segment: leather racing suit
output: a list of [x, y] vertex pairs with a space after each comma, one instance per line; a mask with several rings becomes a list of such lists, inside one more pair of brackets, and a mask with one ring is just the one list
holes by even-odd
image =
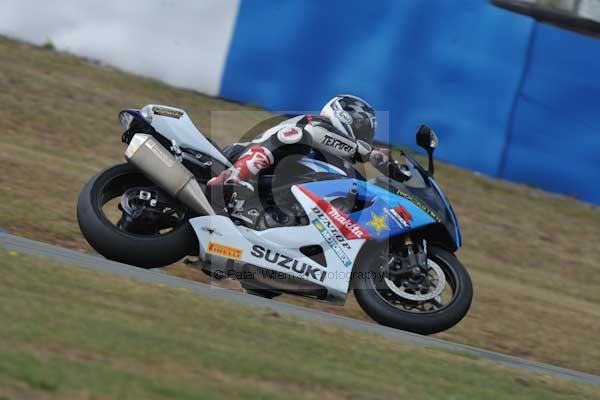
[[300, 115], [282, 122], [269, 129], [250, 142], [244, 143], [237, 143], [225, 149], [226, 156], [231, 160], [236, 159], [233, 165], [208, 182], [208, 186], [230, 183], [239, 184], [250, 190], [254, 190], [250, 181], [258, 175], [262, 170], [278, 164], [282, 159], [291, 154], [306, 155], [314, 150], [333, 164], [341, 162], [349, 163], [370, 161], [373, 166], [384, 175], [392, 177], [398, 177], [402, 176], [399, 168], [392, 158], [389, 149], [383, 148], [373, 148], [367, 143], [355, 140], [339, 132], [327, 118], [321, 116], [305, 115]]

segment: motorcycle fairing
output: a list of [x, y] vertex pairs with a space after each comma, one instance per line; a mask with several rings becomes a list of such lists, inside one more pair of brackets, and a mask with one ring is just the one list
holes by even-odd
[[[314, 199], [303, 191], [300, 185], [293, 185], [292, 192], [303, 208], [309, 220], [309, 224], [304, 226], [284, 227], [256, 231], [246, 227], [235, 225], [229, 218], [222, 216], [204, 216], [191, 219], [190, 222], [199, 239], [200, 257], [205, 260], [210, 256], [212, 258], [229, 259], [292, 275], [327, 288], [328, 297], [335, 299], [339, 304], [343, 302], [348, 291], [351, 275], [355, 261], [367, 238], [351, 237], [338, 229], [331, 217], [327, 216]], [[325, 260], [324, 266], [303, 254], [300, 249], [306, 246], [321, 246]], [[225, 246], [220, 254], [210, 249], [211, 243]], [[283, 261], [291, 259], [287, 266]], [[306, 273], [309, 266], [311, 274]], [[266, 251], [270, 252], [266, 258]], [[260, 246], [259, 250], [254, 246]]]
[[434, 218], [410, 200], [368, 182], [354, 179], [339, 179], [304, 184], [300, 186], [301, 190], [312, 195], [314, 201], [317, 202], [319, 198], [328, 201], [340, 197], [347, 197], [352, 190], [357, 190], [357, 197], [361, 202], [365, 202], [367, 206], [361, 210], [356, 211], [347, 215], [349, 219], [359, 225], [368, 235], [371, 240], [381, 241], [436, 222]]
[[307, 157], [303, 157], [299, 162], [299, 164], [303, 165], [309, 168], [315, 172], [321, 172], [341, 175], [343, 176], [347, 176], [347, 173], [341, 169], [334, 166], [329, 163], [325, 162], [313, 158]]
[[[333, 249], [328, 246], [320, 232], [312, 223], [306, 226], [274, 228], [262, 231], [255, 231], [246, 227], [236, 225], [228, 218], [224, 216], [203, 216], [190, 219], [190, 223], [198, 236], [200, 248], [200, 259], [221, 262], [228, 259], [236, 262], [249, 264], [297, 277], [327, 289], [329, 299], [343, 305], [349, 285], [351, 268], [345, 266]], [[310, 245], [318, 245], [322, 247], [326, 262], [323, 266], [302, 253], [299, 248]], [[365, 240], [358, 240], [345, 250], [352, 263], [352, 265]]]
[[434, 179], [430, 177], [429, 182], [436, 192], [444, 205], [446, 213], [447, 219], [446, 227], [453, 238], [457, 249], [462, 246], [462, 236], [458, 222], [453, 207], [437, 184]]
[[158, 105], [151, 104], [144, 107], [151, 116], [151, 126], [164, 137], [172, 141], [174, 140], [179, 148], [190, 148], [202, 152], [226, 166], [230, 166], [231, 164], [218, 148], [211, 143], [197, 128], [184, 110], [170, 106]]
[[[295, 276], [326, 288], [330, 297], [342, 303], [348, 290], [354, 264], [363, 245], [369, 239], [380, 241], [430, 223], [435, 223], [433, 218], [406, 199], [363, 181], [351, 179], [341, 179], [292, 186], [292, 192], [308, 216], [309, 224], [305, 226], [283, 227], [257, 231], [235, 224], [226, 216], [204, 216], [191, 219], [190, 222], [198, 237], [200, 246], [200, 257], [205, 260], [224, 260], [228, 259]], [[368, 201], [369, 205], [362, 210], [347, 215], [330, 204], [328, 200], [347, 195], [353, 187], [357, 187], [359, 199]], [[324, 266], [302, 253], [301, 248], [307, 246], [321, 246], [325, 260]], [[401, 207], [403, 210], [400, 221], [392, 211]], [[372, 222], [379, 220], [381, 225]]]

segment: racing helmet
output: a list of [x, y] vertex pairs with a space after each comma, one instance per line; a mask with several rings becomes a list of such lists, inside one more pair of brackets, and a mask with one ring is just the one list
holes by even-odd
[[361, 140], [371, 144], [375, 136], [376, 122], [376, 117], [373, 108], [364, 100], [358, 97], [350, 95], [338, 95], [332, 99], [325, 105], [321, 111], [321, 115], [329, 119], [336, 129], [345, 135], [355, 140]]

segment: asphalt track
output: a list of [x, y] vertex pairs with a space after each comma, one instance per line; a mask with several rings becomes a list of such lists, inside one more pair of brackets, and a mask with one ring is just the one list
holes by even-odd
[[27, 254], [40, 256], [98, 271], [107, 272], [148, 283], [158, 283], [177, 288], [184, 288], [199, 295], [238, 302], [249, 306], [267, 308], [282, 314], [292, 315], [321, 323], [331, 324], [352, 330], [376, 334], [392, 340], [400, 340], [408, 343], [431, 346], [457, 352], [465, 353], [501, 364], [535, 373], [543, 374], [594, 385], [600, 385], [600, 376], [593, 375], [498, 353], [486, 350], [402, 331], [370, 323], [302, 307], [283, 303], [208, 285], [175, 277], [156, 271], [146, 270], [115, 262], [99, 257], [10, 235], [0, 230], [0, 246]]

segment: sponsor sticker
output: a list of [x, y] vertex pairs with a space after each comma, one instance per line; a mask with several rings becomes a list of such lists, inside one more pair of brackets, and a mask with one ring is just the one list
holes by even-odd
[[396, 193], [410, 201], [426, 213], [431, 217], [438, 223], [441, 223], [441, 219], [431, 210], [420, 201], [413, 196], [405, 192], [401, 191], [397, 191]]
[[183, 116], [184, 113], [178, 110], [173, 109], [169, 108], [163, 107], [154, 106], [152, 109], [153, 113], [157, 115], [162, 116], [179, 119]]
[[355, 145], [352, 145], [342, 140], [333, 137], [329, 135], [325, 135], [322, 141], [322, 144], [335, 149], [343, 151], [347, 153], [351, 153], [355, 149]]
[[228, 258], [240, 260], [243, 254], [243, 250], [237, 248], [214, 242], [209, 242], [207, 252], [213, 254], [221, 256]]
[[346, 111], [342, 110], [336, 110], [335, 113], [336, 117], [346, 124], [351, 124], [353, 123], [353, 119], [351, 115]]
[[223, 234], [218, 232], [212, 227], [206, 226], [202, 226], [200, 229], [205, 232], [206, 232], [211, 235], [222, 236], [223, 236]]
[[299, 189], [311, 199], [324, 212], [346, 239], [368, 239], [371, 235], [342, 211], [338, 209], [325, 200], [319, 197], [307, 189], [299, 185]]
[[276, 251], [257, 245], [253, 245], [251, 255], [259, 259], [263, 259], [267, 262], [289, 270], [313, 280], [323, 282], [327, 274], [326, 270], [322, 267], [317, 267], [313, 265], [305, 263]]
[[161, 161], [164, 164], [169, 168], [173, 166], [175, 162], [170, 158], [172, 157], [169, 152], [169, 154], [165, 154], [160, 147], [157, 146], [155, 142], [151, 139], [150, 139], [145, 142], [145, 146], [149, 148]]
[[389, 217], [394, 222], [400, 227], [404, 229], [409, 228], [411, 225], [412, 220], [412, 216], [405, 207], [399, 206], [392, 209], [384, 208], [384, 210]]
[[387, 223], [387, 217], [385, 214], [380, 216], [373, 212], [371, 212], [371, 219], [367, 224], [375, 229], [377, 236], [380, 236], [383, 231], [387, 231], [390, 229]]
[[314, 206], [312, 210], [318, 218], [311, 221], [311, 222], [324, 238], [326, 242], [346, 268], [352, 266], [352, 261], [342, 248], [350, 249], [350, 246], [343, 236], [335, 227], [332, 223], [320, 209]]

